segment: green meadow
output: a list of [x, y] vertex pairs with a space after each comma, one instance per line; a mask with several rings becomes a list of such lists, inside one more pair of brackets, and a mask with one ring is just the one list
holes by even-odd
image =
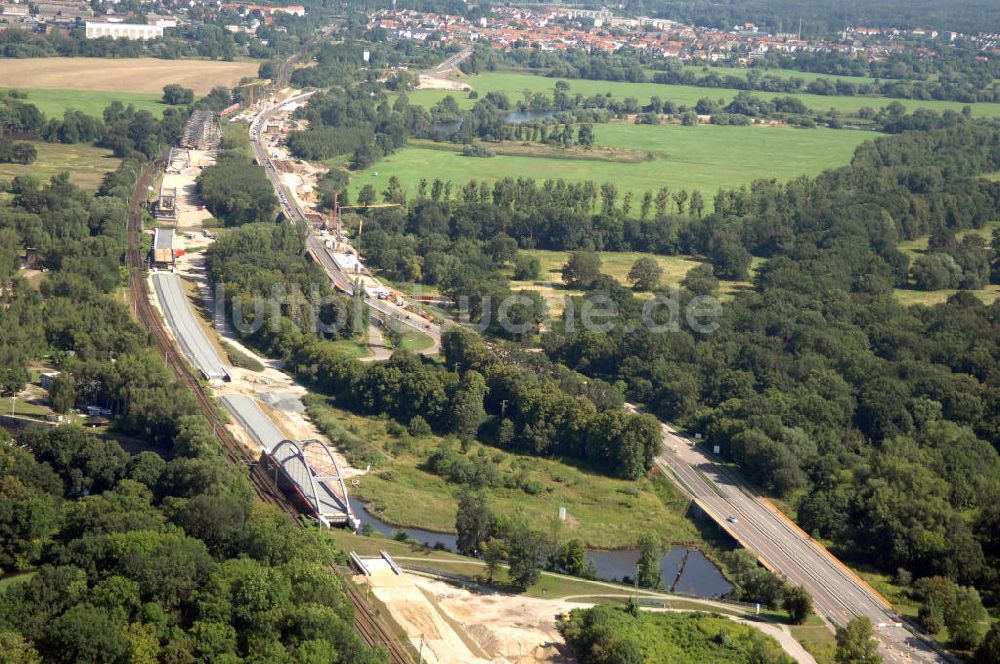
[[672, 190], [702, 190], [710, 207], [712, 197], [719, 188], [737, 187], [762, 177], [788, 180], [801, 175], [815, 175], [828, 168], [847, 165], [857, 145], [875, 136], [871, 132], [758, 126], [742, 127], [703, 125], [688, 127], [677, 125], [635, 125], [618, 122], [594, 126], [598, 146], [625, 148], [638, 153], [641, 159], [634, 162], [579, 158], [567, 159], [561, 148], [552, 148], [532, 155], [499, 155], [488, 158], [467, 157], [445, 144], [418, 143], [387, 157], [352, 178], [352, 188], [356, 190], [369, 182], [380, 192], [393, 174], [411, 191], [422, 178], [464, 182], [470, 179], [493, 181], [505, 177], [560, 178], [575, 181], [613, 182], [622, 194], [630, 190], [636, 198], [634, 206], [645, 190], [656, 190], [665, 185]]
[[26, 93], [27, 99], [21, 100], [34, 105], [48, 118], [61, 118], [66, 110], [73, 109], [100, 118], [105, 107], [117, 100], [126, 105], [133, 104], [138, 110], [147, 110], [159, 118], [169, 106], [161, 101], [161, 95], [152, 93], [119, 92], [57, 89], [16, 88], [20, 91]]
[[[946, 302], [949, 297], [959, 291], [952, 289], [944, 289], [932, 291], [925, 291], [912, 288], [897, 288], [893, 290], [898, 301], [905, 306], [918, 305], [932, 306]], [[929, 236], [923, 236], [910, 240], [904, 240], [899, 243], [898, 248], [910, 257], [911, 264], [922, 255], [926, 253], [929, 242]], [[978, 235], [989, 245], [993, 232], [1000, 229], [1000, 220], [988, 223], [981, 229], [969, 229], [956, 233], [956, 239], [960, 240], [967, 235]], [[986, 284], [983, 289], [968, 291], [988, 305], [1000, 298], [1000, 285], [994, 284]]]
[[69, 145], [48, 143], [40, 141], [31, 141], [38, 153], [38, 158], [34, 163], [27, 165], [0, 163], [0, 180], [12, 178], [21, 175], [31, 175], [44, 182], [61, 171], [69, 171], [71, 183], [89, 191], [96, 191], [106, 173], [116, 169], [121, 160], [114, 157], [111, 150], [84, 144], [73, 144]]
[[[610, 92], [616, 98], [635, 97], [645, 104], [654, 95], [681, 105], [692, 106], [701, 98], [724, 99], [728, 103], [739, 91], [734, 89], [648, 83], [634, 83], [568, 79], [571, 94], [578, 93], [588, 96]], [[898, 101], [908, 109], [929, 108], [940, 112], [948, 109], [959, 111], [967, 104], [956, 102], [927, 100], [896, 100], [884, 97], [844, 97], [803, 94], [753, 92], [763, 98], [790, 96], [798, 97], [809, 109], [823, 111], [833, 108], [845, 114], [853, 114], [865, 106], [879, 108]], [[524, 91], [551, 91], [557, 79], [531, 74], [508, 72], [491, 72], [460, 78], [464, 82], [481, 94], [491, 91], [505, 92], [513, 103], [522, 99]], [[461, 107], [471, 107], [474, 102], [464, 92], [437, 90], [418, 90], [409, 94], [411, 102], [429, 106], [451, 93]], [[1000, 116], [1000, 104], [978, 103], [971, 105], [974, 116], [987, 117]]]
[[[756, 67], [752, 68], [729, 66], [697, 66], [689, 65], [684, 68], [702, 76], [711, 73], [715, 73], [720, 76], [730, 75], [743, 77], [751, 71], [762, 76], [768, 75], [783, 78], [798, 78], [809, 82], [818, 79], [842, 80], [853, 83], [861, 83], [872, 82], [876, 79], [866, 76], [854, 76], [826, 74], [800, 71], [791, 69], [769, 68]], [[650, 76], [655, 75], [656, 70], [649, 70]]]

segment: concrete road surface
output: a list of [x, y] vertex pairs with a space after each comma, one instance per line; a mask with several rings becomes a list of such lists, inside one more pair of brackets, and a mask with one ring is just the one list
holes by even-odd
[[207, 380], [228, 380], [229, 374], [227, 367], [197, 320], [181, 284], [180, 278], [176, 273], [162, 272], [154, 272], [151, 277], [158, 301], [166, 321], [184, 353]]

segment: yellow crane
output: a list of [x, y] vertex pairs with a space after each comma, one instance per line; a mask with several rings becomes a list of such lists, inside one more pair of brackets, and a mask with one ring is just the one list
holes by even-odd
[[254, 87], [260, 83], [257, 82], [250, 82], [238, 86], [238, 89], [241, 89], [249, 87], [250, 89], [249, 94], [250, 96], [249, 101], [248, 108], [252, 108], [254, 104]]
[[[365, 205], [361, 205], [341, 206], [337, 201], [338, 194], [334, 193], [334, 200], [333, 224], [337, 231], [337, 235], [341, 236], [340, 221], [340, 211], [347, 209], [363, 209], [380, 208], [397, 207], [402, 204], [396, 203], [388, 203]], [[363, 217], [359, 221], [357, 241], [360, 243], [363, 227]]]

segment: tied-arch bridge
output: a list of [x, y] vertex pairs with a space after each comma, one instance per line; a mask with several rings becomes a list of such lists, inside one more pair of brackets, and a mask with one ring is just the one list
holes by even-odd
[[252, 397], [241, 394], [226, 394], [219, 399], [262, 450], [260, 460], [275, 479], [279, 487], [292, 497], [303, 512], [315, 518], [324, 526], [345, 525], [356, 529], [361, 525], [350, 506], [347, 489], [335, 455], [326, 443], [317, 439], [298, 441], [287, 438]]
[[269, 451], [265, 451], [262, 456], [269, 472], [273, 473], [280, 488], [292, 490], [303, 506], [325, 526], [346, 525], [356, 529], [360, 524], [351, 509], [346, 485], [335, 456], [327, 444], [317, 439], [298, 441], [285, 438]]

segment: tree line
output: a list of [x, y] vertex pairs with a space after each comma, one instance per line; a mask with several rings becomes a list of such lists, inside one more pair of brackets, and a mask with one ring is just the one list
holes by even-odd
[[[884, 61], [874, 60], [867, 64], [860, 58], [849, 59], [840, 54], [803, 52], [787, 55], [772, 51], [742, 74], [719, 73], [708, 64], [700, 70], [641, 50], [624, 48], [612, 53], [592, 53], [580, 48], [551, 51], [522, 48], [503, 50], [478, 44], [473, 55], [459, 66], [463, 71], [470, 74], [512, 67], [531, 70], [553, 78], [656, 83], [779, 93], [805, 93], [829, 96], [862, 96], [922, 100], [946, 100], [966, 103], [999, 101], [993, 85], [997, 64], [979, 59], [975, 47], [958, 48], [942, 42], [935, 42], [938, 58], [921, 60], [917, 55], [895, 54]], [[847, 78], [810, 78], [767, 73], [771, 67], [795, 69], [841, 77], [867, 76], [875, 80], [858, 81]]]

